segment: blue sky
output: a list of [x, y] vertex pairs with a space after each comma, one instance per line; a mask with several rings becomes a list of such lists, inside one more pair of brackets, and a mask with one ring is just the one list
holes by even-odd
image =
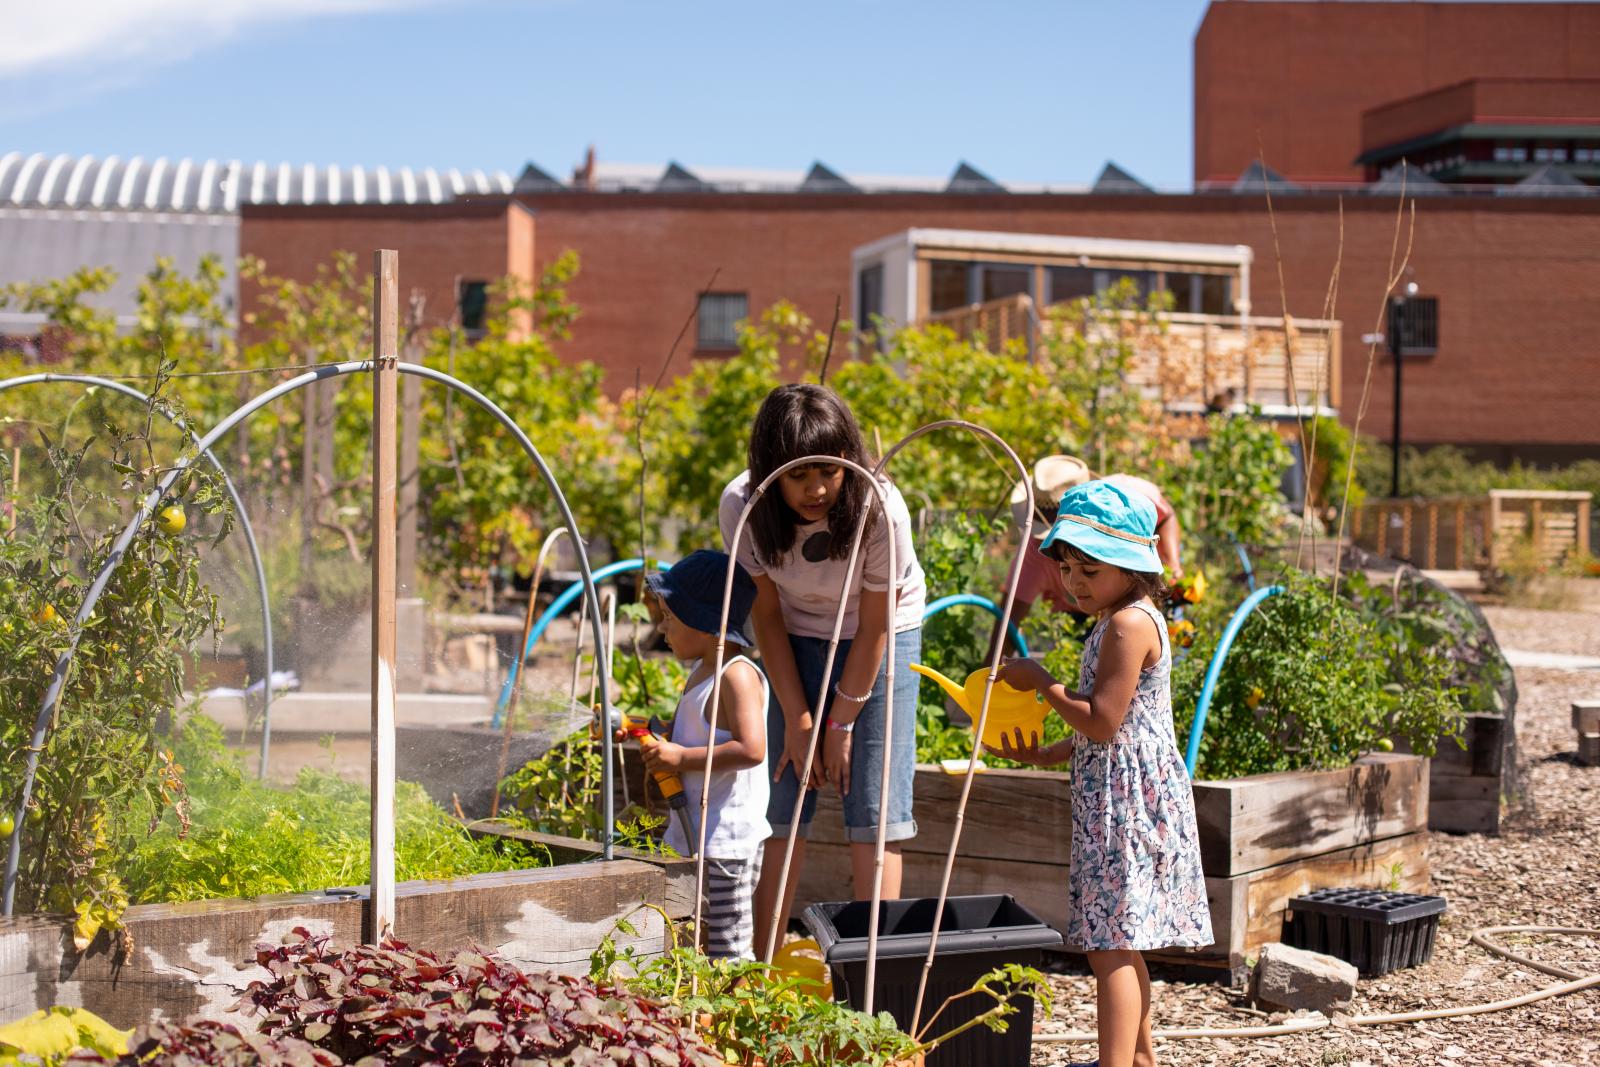
[[517, 170], [527, 159], [564, 178], [591, 142], [605, 161], [803, 169], [817, 158], [844, 172], [944, 176], [963, 158], [1001, 181], [1089, 183], [1107, 158], [1161, 188], [1190, 184], [1192, 43], [1206, 0], [947, 2], [943, 0], [808, 0], [802, 3], [708, 0], [21, 0], [0, 5], [0, 151], [155, 156]]

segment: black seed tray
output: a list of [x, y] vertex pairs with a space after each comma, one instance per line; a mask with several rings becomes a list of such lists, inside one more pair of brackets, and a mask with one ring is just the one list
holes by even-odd
[[1446, 898], [1369, 889], [1338, 888], [1318, 890], [1290, 900], [1283, 941], [1292, 946], [1330, 955], [1354, 964], [1362, 975], [1370, 977], [1426, 963], [1432, 956], [1440, 916], [1446, 910]]

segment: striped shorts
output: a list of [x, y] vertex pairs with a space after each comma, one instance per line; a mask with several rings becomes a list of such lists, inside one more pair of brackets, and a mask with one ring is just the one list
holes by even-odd
[[753, 893], [759, 870], [761, 852], [759, 848], [752, 856], [742, 859], [706, 858], [705, 882], [704, 931], [701, 941], [706, 955], [711, 958], [753, 959]]

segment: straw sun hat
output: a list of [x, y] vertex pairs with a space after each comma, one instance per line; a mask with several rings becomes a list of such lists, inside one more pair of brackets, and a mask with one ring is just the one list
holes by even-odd
[[[1031, 516], [1032, 537], [1043, 538], [1052, 524], [1042, 521], [1039, 510], [1053, 510], [1064, 493], [1071, 488], [1089, 481], [1094, 477], [1087, 465], [1076, 457], [1064, 454], [1044, 456], [1035, 463], [1032, 477], [1035, 513]], [[1018, 525], [1028, 523], [1026, 484], [1018, 481], [1010, 495], [1010, 507]]]

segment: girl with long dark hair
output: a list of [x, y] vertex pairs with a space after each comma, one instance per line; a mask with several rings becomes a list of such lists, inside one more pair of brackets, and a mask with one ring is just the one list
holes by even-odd
[[[804, 839], [815, 808], [815, 787], [825, 781], [840, 790], [851, 851], [854, 892], [862, 900], [871, 895], [883, 760], [890, 763], [883, 898], [901, 895], [900, 843], [917, 834], [912, 812], [917, 679], [908, 666], [919, 658], [926, 585], [912, 545], [910, 514], [898, 490], [890, 486], [887, 517], [875, 504], [876, 492], [863, 476], [841, 464], [819, 463], [794, 467], [783, 473], [755, 505], [736, 556], [757, 581], [757, 599], [750, 618], [772, 694], [768, 723], [768, 764], [774, 779], [767, 816], [773, 827], [756, 892], [757, 952], [763, 952], [777, 901], [777, 881], [795, 804], [801, 803], [801, 829], [781, 915], [786, 925], [804, 856]], [[765, 398], [751, 431], [748, 469], [728, 485], [721, 498], [720, 523], [726, 545], [754, 488], [785, 463], [809, 455], [835, 456], [872, 468], [854, 415], [836, 394], [818, 385], [780, 386]], [[864, 510], [867, 514], [866, 534], [846, 594], [846, 610], [833, 672], [824, 690], [822, 674], [853, 538]], [[819, 770], [807, 784], [798, 781], [816, 716], [826, 718]], [[887, 530], [894, 537], [899, 600], [891, 614], [885, 594], [889, 584]], [[886, 652], [895, 655], [895, 692], [885, 692]], [[885, 709], [894, 700], [893, 737], [885, 737]]]

